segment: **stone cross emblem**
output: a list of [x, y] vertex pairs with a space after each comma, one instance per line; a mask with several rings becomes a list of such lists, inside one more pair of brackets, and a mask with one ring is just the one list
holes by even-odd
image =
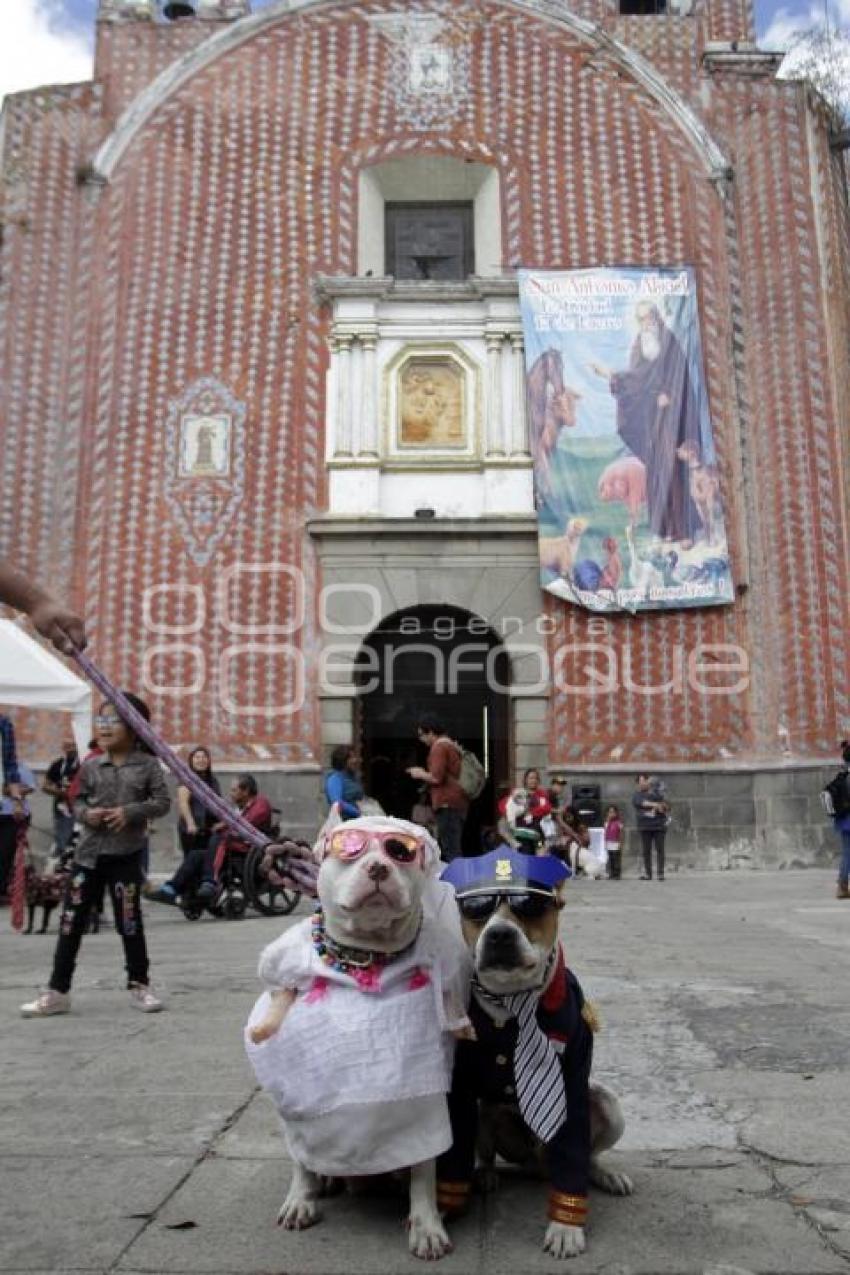
[[412, 46], [408, 52], [408, 86], [411, 93], [445, 93], [451, 90], [452, 82], [452, 64], [451, 49], [446, 46], [438, 44], [430, 44], [423, 46]]
[[370, 21], [393, 46], [394, 66], [389, 81], [397, 112], [404, 122], [417, 128], [430, 129], [437, 122], [444, 122], [461, 111], [468, 95], [469, 58], [468, 35], [459, 19], [459, 5], [452, 9], [437, 6], [436, 11], [428, 13], [389, 13], [372, 16]]

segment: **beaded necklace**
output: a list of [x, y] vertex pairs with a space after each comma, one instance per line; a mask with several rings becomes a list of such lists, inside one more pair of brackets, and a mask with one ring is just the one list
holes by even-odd
[[315, 950], [322, 962], [340, 973], [347, 973], [352, 969], [361, 971], [384, 966], [400, 958], [413, 948], [419, 936], [419, 926], [413, 941], [400, 951], [388, 952], [350, 947], [337, 943], [326, 933], [323, 910], [319, 906], [312, 919], [312, 941]]

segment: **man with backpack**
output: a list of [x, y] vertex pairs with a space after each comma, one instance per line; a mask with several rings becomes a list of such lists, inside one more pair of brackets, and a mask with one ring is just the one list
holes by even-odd
[[449, 862], [461, 855], [463, 827], [469, 805], [469, 799], [460, 782], [462, 763], [462, 752], [459, 746], [446, 735], [442, 722], [433, 714], [423, 714], [417, 722], [417, 737], [429, 749], [426, 768], [416, 766], [408, 768], [407, 772], [410, 777], [428, 786], [436, 823], [436, 834], [443, 860]]
[[822, 791], [821, 798], [827, 813], [833, 818], [834, 826], [840, 837], [842, 850], [839, 869], [836, 897], [840, 899], [850, 899], [850, 741], [844, 740], [841, 745], [843, 767]]

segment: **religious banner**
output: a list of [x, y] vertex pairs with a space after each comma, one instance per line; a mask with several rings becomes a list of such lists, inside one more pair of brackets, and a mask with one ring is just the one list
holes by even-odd
[[542, 588], [594, 611], [611, 612], [716, 605], [734, 600], [719, 479], [703, 374], [694, 271], [688, 268], [600, 268], [559, 272], [519, 271], [524, 332], [530, 440], [534, 469]]

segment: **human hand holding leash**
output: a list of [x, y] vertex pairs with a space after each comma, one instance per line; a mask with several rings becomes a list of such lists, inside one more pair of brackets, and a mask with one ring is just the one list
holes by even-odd
[[[263, 849], [272, 846], [270, 839], [251, 824], [200, 779], [196, 773], [160, 737], [145, 719], [81, 649], [74, 646], [69, 652], [89, 679], [115, 707], [136, 736], [146, 744], [180, 782], [239, 837], [250, 845]], [[279, 851], [287, 878], [291, 878], [293, 888], [315, 897], [318, 869], [308, 848], [287, 840], [272, 848]], [[106, 813], [117, 819], [119, 814], [124, 818], [123, 809], [98, 812], [102, 820]]]
[[58, 650], [67, 655], [73, 655], [75, 649], [81, 649], [86, 646], [87, 640], [83, 619], [58, 600], [44, 588], [7, 561], [0, 561], [0, 601], [27, 614], [38, 632], [51, 641]]

